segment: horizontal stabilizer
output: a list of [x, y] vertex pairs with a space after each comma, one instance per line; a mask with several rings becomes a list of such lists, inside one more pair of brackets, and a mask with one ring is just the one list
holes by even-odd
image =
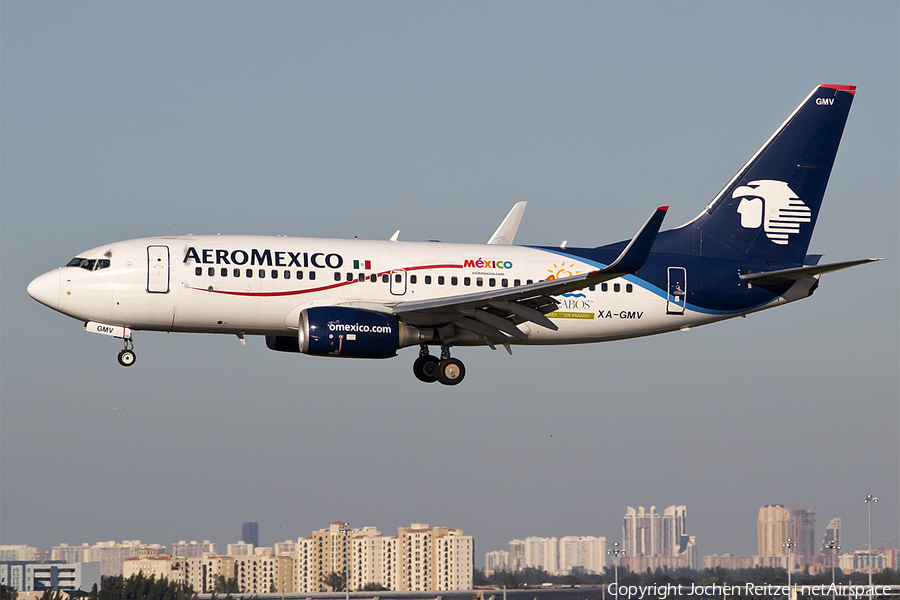
[[844, 269], [863, 264], [884, 260], [884, 258], [870, 258], [838, 263], [791, 268], [774, 271], [742, 274], [739, 279], [757, 285], [778, 285], [792, 282], [813, 276]]

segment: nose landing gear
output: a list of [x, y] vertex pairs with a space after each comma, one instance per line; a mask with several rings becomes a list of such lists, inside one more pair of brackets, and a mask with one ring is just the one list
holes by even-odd
[[443, 346], [440, 359], [430, 354], [426, 345], [421, 345], [420, 354], [413, 366], [413, 372], [417, 379], [426, 383], [439, 382], [444, 385], [457, 385], [462, 381], [465, 375], [465, 368], [461, 360], [450, 357], [449, 346]]
[[[117, 359], [119, 364], [124, 367], [132, 366], [136, 360], [136, 356], [133, 347], [133, 341], [129, 338], [125, 338], [125, 348], [118, 353]], [[131, 348], [129, 348], [129, 342], [131, 342]]]

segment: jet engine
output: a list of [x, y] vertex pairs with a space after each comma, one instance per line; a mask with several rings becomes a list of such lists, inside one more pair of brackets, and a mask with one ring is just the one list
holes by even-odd
[[398, 349], [407, 346], [418, 345], [423, 337], [417, 328], [403, 324], [390, 314], [348, 307], [315, 307], [302, 310], [300, 315], [298, 337], [276, 336], [266, 336], [266, 346], [275, 351], [298, 352], [312, 355], [356, 358], [387, 358], [395, 356]]

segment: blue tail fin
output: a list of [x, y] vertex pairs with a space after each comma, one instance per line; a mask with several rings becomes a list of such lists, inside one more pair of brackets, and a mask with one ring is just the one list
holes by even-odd
[[660, 233], [656, 250], [728, 258], [759, 260], [774, 263], [802, 264], [808, 248], [856, 88], [845, 85], [819, 85], [795, 110], [694, 221], [680, 228]]

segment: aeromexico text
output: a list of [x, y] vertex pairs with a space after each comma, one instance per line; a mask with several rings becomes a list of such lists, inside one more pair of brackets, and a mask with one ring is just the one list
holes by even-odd
[[251, 265], [307, 268], [311, 266], [315, 268], [327, 268], [338, 269], [342, 267], [344, 260], [341, 255], [336, 253], [276, 251], [269, 249], [233, 250], [200, 248], [188, 247], [183, 263], [187, 263], [191, 260], [199, 264]]
[[[344, 263], [343, 257], [338, 253], [275, 251], [270, 249], [232, 250], [188, 247], [183, 262], [187, 263], [192, 260], [196, 263], [201, 264], [250, 265], [306, 268], [310, 267], [340, 269]], [[476, 259], [464, 259], [464, 268], [493, 269], [511, 269], [514, 264], [509, 260], [485, 260], [480, 257]]]

